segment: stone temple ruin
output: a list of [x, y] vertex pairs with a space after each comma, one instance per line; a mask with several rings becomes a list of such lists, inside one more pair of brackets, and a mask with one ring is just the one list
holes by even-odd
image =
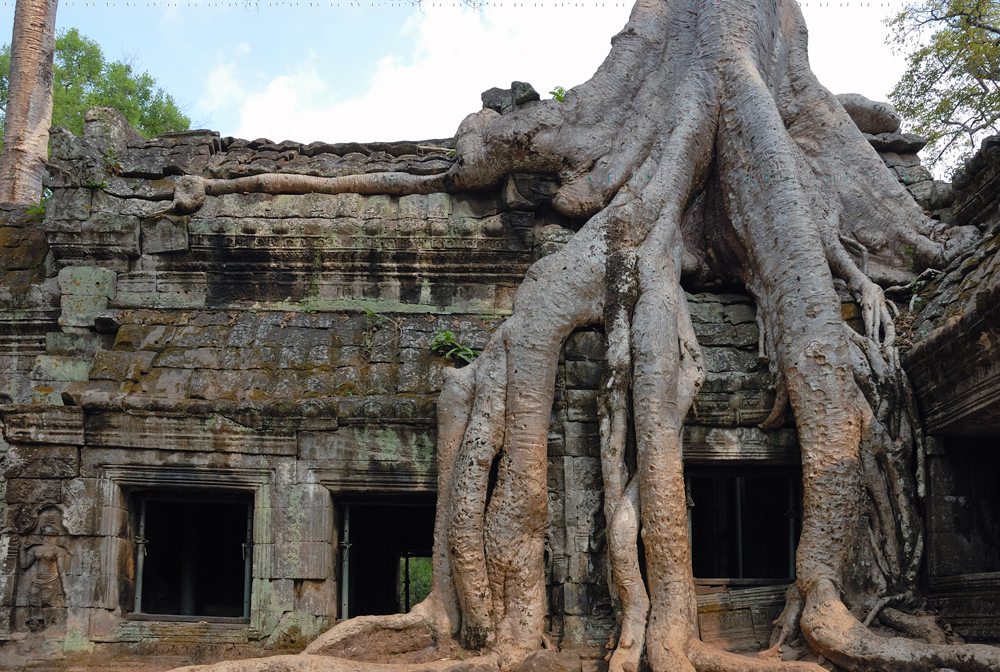
[[[480, 350], [511, 309], [512, 296], [533, 260], [559, 249], [580, 226], [549, 207], [557, 183], [548, 175], [511, 175], [492, 193], [396, 196], [235, 194], [210, 198], [191, 216], [164, 215], [177, 176], [235, 177], [273, 172], [325, 176], [390, 171], [429, 175], [449, 169], [451, 141], [345, 144], [245, 141], [201, 129], [143, 140], [112, 109], [91, 110], [82, 138], [54, 128], [45, 211], [7, 207], [0, 222], [0, 412], [4, 502], [0, 541], [0, 656], [56, 659], [78, 653], [171, 655], [206, 661], [300, 648], [339, 618], [407, 610], [420, 561], [431, 554], [435, 493], [435, 401], [445, 367], [460, 366], [467, 348]], [[977, 225], [985, 236], [980, 246], [923, 287], [903, 328], [905, 358], [925, 425], [927, 588], [931, 603], [958, 636], [970, 641], [1000, 640], [1000, 451], [1000, 149], [1000, 139], [990, 138], [953, 184], [935, 182], [916, 156], [925, 141], [852, 112], [860, 128], [924, 209], [946, 222]], [[749, 297], [723, 287], [687, 296], [710, 374], [686, 421], [684, 447], [701, 638], [735, 651], [765, 649], [793, 572], [801, 502], [798, 443], [791, 418], [779, 430], [758, 429], [774, 405], [774, 382], [759, 353], [755, 307]], [[615, 623], [605, 579], [605, 543], [595, 399], [604, 357], [601, 331], [586, 329], [569, 337], [560, 366], [549, 438], [549, 511], [546, 553], [551, 637], [565, 647], [600, 648]], [[483, 99], [503, 112], [525, 102], [519, 83], [512, 92], [492, 90]], [[843, 316], [861, 330], [859, 310], [844, 293]]]

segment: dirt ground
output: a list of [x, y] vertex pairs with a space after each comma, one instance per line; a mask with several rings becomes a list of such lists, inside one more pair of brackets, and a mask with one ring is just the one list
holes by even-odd
[[[95, 653], [66, 656], [55, 653], [51, 655], [37, 654], [19, 655], [9, 646], [0, 650], [0, 672], [166, 672], [175, 668], [195, 664], [202, 664], [219, 661], [291, 653], [297, 651], [233, 651], [231, 656], [223, 652], [198, 650], [196, 643], [186, 654], [176, 650], [172, 655], [134, 653], [126, 654]], [[558, 668], [558, 672], [607, 672], [607, 663], [599, 658], [605, 653], [600, 647], [590, 647], [585, 649], [564, 650], [557, 654], [559, 664], [553, 668], [553, 672]], [[396, 662], [384, 660], [380, 662]]]

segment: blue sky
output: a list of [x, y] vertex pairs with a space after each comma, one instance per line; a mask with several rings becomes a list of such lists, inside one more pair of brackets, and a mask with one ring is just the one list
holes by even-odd
[[[251, 9], [234, 2], [59, 2], [57, 29], [76, 28], [99, 43], [109, 59], [132, 58], [172, 94], [195, 125], [238, 137], [330, 141], [412, 140], [452, 136], [462, 118], [482, 106], [478, 94], [493, 86], [508, 87], [514, 79], [532, 83], [543, 95], [557, 84], [567, 88], [585, 81], [608, 53], [611, 38], [626, 23], [632, 2], [500, 2], [478, 12], [456, 3], [425, 0], [420, 10], [408, 2], [259, 2]], [[883, 101], [905, 66], [885, 45], [886, 30], [881, 20], [902, 2], [810, 2], [802, 3], [810, 33], [810, 60], [819, 79], [835, 93], [856, 92]], [[10, 42], [14, 2], [0, 3], [0, 41]]]

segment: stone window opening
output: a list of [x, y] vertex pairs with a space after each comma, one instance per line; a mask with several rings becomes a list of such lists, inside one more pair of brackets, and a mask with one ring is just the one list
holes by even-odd
[[791, 582], [795, 577], [795, 555], [801, 523], [801, 478], [799, 468], [787, 466], [688, 468], [686, 478], [693, 570], [697, 585], [724, 584], [734, 586], [772, 585]]
[[435, 497], [407, 497], [367, 496], [337, 500], [339, 535], [339, 617], [343, 619], [361, 615], [381, 615], [408, 611], [422, 598], [415, 586], [429, 565], [433, 550], [433, 535], [435, 511]]
[[133, 494], [135, 517], [135, 583], [133, 616], [170, 620], [233, 620], [249, 623], [253, 559], [253, 497], [250, 493], [145, 491]]

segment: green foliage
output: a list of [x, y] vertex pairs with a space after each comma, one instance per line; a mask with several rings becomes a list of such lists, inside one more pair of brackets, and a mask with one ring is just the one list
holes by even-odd
[[[430, 557], [410, 557], [408, 562], [409, 570], [409, 604], [411, 608], [425, 599], [430, 594], [432, 575], [432, 561]], [[399, 568], [400, 607], [404, 608], [405, 602], [403, 593], [406, 585], [406, 570], [407, 564], [404, 559], [400, 557]]]
[[563, 102], [567, 91], [561, 86], [557, 86], [549, 92], [553, 97], [556, 101]]
[[[79, 136], [82, 132], [85, 112], [90, 108], [103, 106], [117, 108], [137, 131], [145, 137], [152, 137], [164, 132], [186, 130], [190, 127], [190, 120], [181, 112], [173, 98], [156, 85], [156, 81], [147, 72], [137, 73], [131, 63], [119, 61], [109, 62], [96, 42], [82, 35], [74, 28], [60, 33], [56, 40], [53, 70], [54, 79], [52, 124], [66, 127]], [[0, 109], [7, 105], [10, 44], [0, 47]], [[0, 116], [0, 137], [2, 137], [3, 121]]]
[[899, 51], [907, 53], [907, 70], [890, 94], [890, 100], [905, 120], [912, 123], [912, 131], [928, 137], [930, 162], [953, 168], [961, 160], [972, 154], [982, 137], [997, 132], [1000, 119], [1000, 4], [995, 0], [913, 0], [886, 22], [892, 33], [888, 41]]
[[449, 331], [442, 330], [435, 333], [431, 342], [431, 350], [435, 353], [447, 359], [452, 359], [459, 360], [465, 363], [470, 363], [479, 355], [474, 350], [458, 342], [454, 334]]
[[44, 197], [38, 201], [31, 204], [26, 212], [31, 216], [33, 220], [40, 221], [44, 220], [45, 215], [46, 201]]

